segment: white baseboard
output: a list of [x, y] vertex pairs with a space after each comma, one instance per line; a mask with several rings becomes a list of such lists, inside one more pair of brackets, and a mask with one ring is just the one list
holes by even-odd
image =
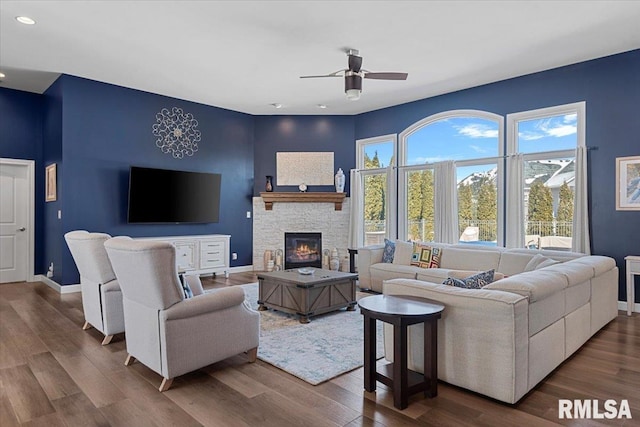
[[230, 267], [230, 273], [249, 272], [253, 272], [254, 270], [253, 265], [245, 265], [247, 266]]
[[[622, 311], [627, 312], [627, 302], [625, 301], [618, 301], [618, 310]], [[635, 303], [633, 307], [632, 312], [640, 313], [640, 303]]]
[[53, 280], [43, 275], [34, 276], [35, 280], [43, 283], [55, 290], [61, 294], [65, 294], [69, 293], [80, 292], [81, 290], [81, 285], [79, 284], [62, 286]]

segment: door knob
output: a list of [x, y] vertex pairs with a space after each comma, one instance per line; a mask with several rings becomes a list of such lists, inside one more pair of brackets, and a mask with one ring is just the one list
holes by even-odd
[[18, 231], [23, 232], [27, 229], [24, 227], [22, 227], [17, 230]]

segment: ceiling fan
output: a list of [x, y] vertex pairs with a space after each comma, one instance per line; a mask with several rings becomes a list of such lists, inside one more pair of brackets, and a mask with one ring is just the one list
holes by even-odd
[[371, 72], [361, 68], [362, 60], [358, 50], [352, 49], [348, 49], [346, 52], [348, 59], [348, 68], [324, 75], [319, 75], [301, 76], [300, 78], [344, 77], [345, 81], [345, 92], [348, 100], [359, 100], [362, 89], [362, 78], [384, 80], [406, 80], [409, 73], [395, 72]]

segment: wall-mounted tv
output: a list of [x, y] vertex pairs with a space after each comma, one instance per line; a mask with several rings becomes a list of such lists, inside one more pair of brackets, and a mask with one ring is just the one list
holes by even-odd
[[217, 223], [219, 218], [221, 174], [170, 170], [131, 166], [129, 178], [128, 211], [128, 223]]

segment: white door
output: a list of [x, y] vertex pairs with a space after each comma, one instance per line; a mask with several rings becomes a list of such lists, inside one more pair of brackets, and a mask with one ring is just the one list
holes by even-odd
[[29, 279], [30, 249], [30, 214], [30, 184], [32, 169], [29, 164], [18, 161], [7, 161], [3, 159], [0, 163], [0, 283], [24, 281]]

